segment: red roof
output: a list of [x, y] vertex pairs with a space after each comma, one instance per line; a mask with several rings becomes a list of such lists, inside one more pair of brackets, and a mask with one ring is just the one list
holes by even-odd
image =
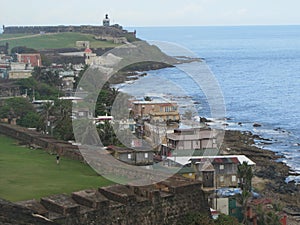
[[84, 52], [87, 53], [92, 53], [92, 50], [90, 48], [86, 48]]
[[231, 163], [234, 164], [239, 164], [239, 162], [237, 158], [238, 157], [232, 157], [230, 158], [214, 158], [213, 163], [216, 164], [228, 164], [226, 163], [231, 164]]
[[21, 62], [30, 64], [35, 67], [36, 66], [41, 67], [39, 66], [43, 66], [42, 65], [41, 55], [38, 53], [34, 53], [32, 54], [18, 54], [18, 61]]

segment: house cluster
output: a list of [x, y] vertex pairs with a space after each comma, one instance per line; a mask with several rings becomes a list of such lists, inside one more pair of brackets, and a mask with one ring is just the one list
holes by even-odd
[[246, 163], [254, 171], [256, 163], [244, 155], [223, 155], [220, 150], [221, 138], [222, 134], [219, 130], [211, 128], [202, 122], [196, 127], [180, 128], [180, 116], [177, 102], [147, 98], [142, 100], [132, 100], [130, 103], [130, 114], [133, 121], [135, 121], [135, 135], [142, 140], [146, 140], [154, 146], [153, 150], [146, 150], [143, 147], [143, 142], [130, 146], [133, 148], [123, 147], [109, 146], [108, 150], [114, 157], [123, 162], [132, 165], [154, 167], [158, 164], [175, 171], [185, 177], [195, 180], [201, 181], [203, 191], [206, 192], [211, 208], [216, 210], [215, 212], [231, 215], [241, 220], [242, 216], [242, 209], [237, 200], [236, 195], [241, 193], [241, 179], [239, 176], [239, 166]]
[[19, 79], [26, 78], [30, 77], [34, 67], [41, 67], [42, 65], [42, 61], [41, 56], [39, 53], [35, 53], [27, 54], [29, 53], [20, 54], [16, 53], [14, 57], [10, 56], [6, 54], [0, 54], [0, 78], [7, 79]]

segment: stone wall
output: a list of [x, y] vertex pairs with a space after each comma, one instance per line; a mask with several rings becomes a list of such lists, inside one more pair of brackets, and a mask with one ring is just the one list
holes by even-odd
[[100, 225], [115, 224], [130, 225], [177, 224], [189, 213], [196, 212], [209, 215], [209, 208], [200, 184], [181, 177], [175, 176], [157, 184], [144, 187], [117, 185], [99, 188], [98, 190], [93, 189], [75, 192], [70, 195], [60, 194], [62, 195], [55, 195], [43, 198], [39, 201], [34, 200], [19, 202], [18, 204], [26, 207], [43, 216], [55, 222], [68, 225], [79, 225], [91, 224]]
[[4, 27], [3, 33], [6, 34], [21, 34], [19, 33], [26, 34], [37, 34], [50, 33], [69, 32], [73, 32], [86, 33], [105, 36], [119, 37], [124, 36], [124, 34], [128, 33], [127, 31], [114, 27], [95, 26], [83, 25], [81, 26], [12, 26]]
[[[96, 225], [118, 224], [126, 225], [178, 224], [188, 213], [197, 212], [203, 213], [209, 215], [209, 208], [207, 199], [201, 189], [201, 183], [179, 176], [174, 176], [156, 184], [145, 186], [116, 185], [94, 189], [75, 192], [70, 195], [60, 194], [42, 198], [40, 201], [34, 200], [20, 202], [17, 204], [31, 210], [34, 215], [44, 217], [56, 223], [70, 225], [83, 225], [87, 224]], [[41, 147], [51, 153], [59, 153], [67, 157], [83, 161], [83, 157], [77, 147], [67, 142], [57, 140], [51, 137], [18, 126], [6, 124], [0, 124], [0, 133], [10, 136], [24, 143]], [[120, 175], [124, 172], [124, 167], [120, 168], [116, 166], [113, 172]], [[134, 178], [136, 171], [125, 171], [126, 175], [131, 174]], [[153, 174], [145, 174], [143, 179], [150, 179]]]
[[0, 123], [0, 133], [11, 137], [18, 140], [23, 143], [28, 145], [32, 147], [39, 147], [43, 149], [47, 152], [51, 154], [58, 154], [75, 160], [84, 161], [84, 160], [77, 146], [71, 144], [65, 141], [61, 141], [54, 138], [48, 135], [44, 135], [38, 132], [21, 127], [16, 125]]

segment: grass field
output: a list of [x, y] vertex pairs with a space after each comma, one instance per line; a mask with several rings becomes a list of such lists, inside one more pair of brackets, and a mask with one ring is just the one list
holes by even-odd
[[39, 34], [35, 35], [25, 34], [18, 34], [14, 35], [8, 34], [0, 34], [0, 45], [4, 45], [8, 41], [10, 49], [17, 46], [25, 46], [29, 48], [37, 49], [38, 50], [45, 49], [68, 48], [72, 48], [76, 47], [75, 45], [76, 41], [90, 41], [90, 48], [105, 48], [118, 46], [112, 42], [108, 41], [102, 41], [94, 39], [94, 35], [89, 34], [75, 33], [57, 33], [55, 34]]
[[33, 150], [20, 146], [18, 146], [16, 141], [7, 137], [0, 135], [0, 197], [12, 201], [18, 201], [32, 199], [38, 199], [42, 197], [60, 193], [70, 193], [74, 191], [90, 188], [95, 188], [112, 184], [112, 182], [107, 180], [102, 177], [97, 175], [88, 165], [72, 160], [65, 158], [61, 158], [59, 166], [56, 163], [56, 155], [51, 155], [41, 150]]

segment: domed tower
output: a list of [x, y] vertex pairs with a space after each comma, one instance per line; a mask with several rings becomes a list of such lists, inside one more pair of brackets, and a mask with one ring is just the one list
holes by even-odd
[[108, 14], [106, 14], [104, 19], [103, 20], [103, 26], [107, 26], [106, 27], [110, 26], [110, 20], [108, 16]]

